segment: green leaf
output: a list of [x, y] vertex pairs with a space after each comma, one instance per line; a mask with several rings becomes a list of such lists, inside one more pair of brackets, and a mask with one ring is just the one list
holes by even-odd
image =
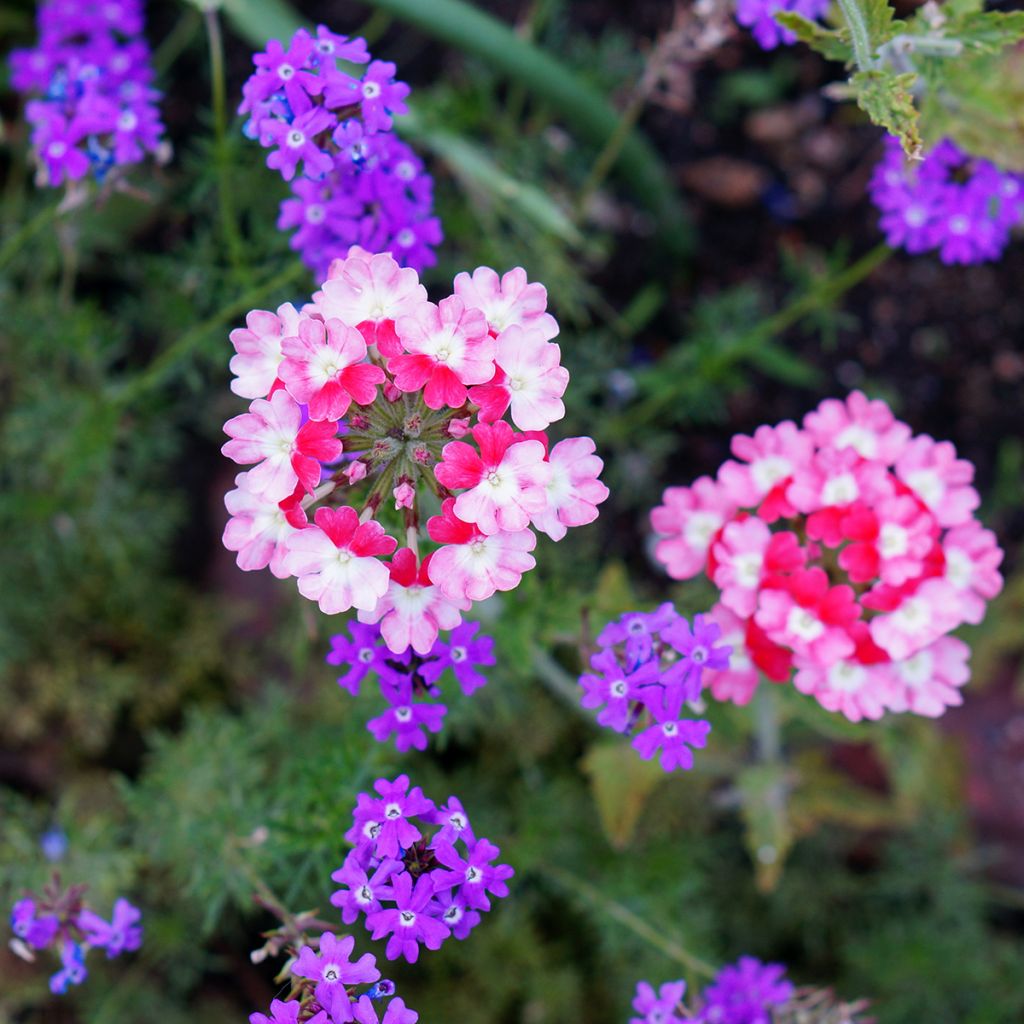
[[604, 832], [613, 848], [621, 850], [628, 846], [633, 837], [642, 811], [652, 791], [665, 776], [656, 761], [643, 761], [625, 741], [611, 741], [592, 746], [582, 760], [583, 768], [590, 781], [592, 791]]
[[954, 39], [962, 43], [965, 49], [980, 53], [996, 53], [1024, 38], [1024, 11], [1003, 12], [995, 11], [977, 11], [963, 16], [943, 27], [946, 38]]
[[905, 27], [905, 22], [896, 19], [894, 9], [888, 0], [854, 0], [862, 14], [872, 52], [877, 53], [878, 49], [892, 38]]
[[775, 19], [780, 25], [793, 33], [802, 42], [826, 58], [847, 64], [852, 60], [853, 54], [852, 48], [843, 31], [830, 29], [793, 11], [784, 11], [776, 14]]
[[912, 72], [898, 74], [886, 69], [874, 69], [855, 73], [850, 79], [858, 104], [873, 122], [885, 128], [900, 139], [906, 154], [913, 159], [920, 159], [923, 147], [919, 126], [919, 112], [915, 106], [911, 89], [918, 76]]

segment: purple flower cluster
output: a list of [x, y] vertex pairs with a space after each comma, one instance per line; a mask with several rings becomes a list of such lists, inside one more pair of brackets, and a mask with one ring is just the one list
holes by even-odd
[[[348, 1024], [354, 1020], [358, 1024], [415, 1024], [419, 1015], [407, 1007], [401, 998], [394, 997], [395, 987], [391, 981], [382, 979], [373, 954], [365, 954], [353, 961], [354, 938], [347, 936], [338, 937], [326, 931], [315, 941], [318, 948], [303, 944], [291, 963], [290, 969], [293, 979], [291, 999], [271, 1001], [270, 1014], [254, 1013], [249, 1017], [250, 1024], [298, 1024], [300, 1017], [304, 1024]], [[379, 1016], [378, 1007], [383, 1007], [383, 1017]]]
[[331, 637], [332, 648], [325, 658], [330, 665], [347, 666], [347, 671], [336, 682], [354, 696], [358, 695], [362, 682], [372, 672], [389, 707], [383, 714], [370, 720], [367, 727], [376, 740], [383, 743], [393, 738], [396, 748], [403, 752], [413, 748], [423, 751], [427, 745], [427, 732], [439, 733], [447, 708], [434, 700], [441, 695], [440, 680], [447, 671], [451, 672], [464, 694], [469, 695], [488, 682], [478, 668], [495, 664], [493, 639], [479, 634], [479, 623], [464, 623], [453, 630], [448, 640], [437, 639], [427, 655], [418, 655], [410, 647], [402, 654], [393, 653], [381, 637], [379, 626], [353, 622], [349, 626], [350, 638], [342, 634]]
[[[276, 39], [253, 58], [256, 69], [245, 85], [239, 112], [250, 115], [244, 132], [270, 150], [266, 164], [292, 183], [293, 198], [283, 201], [277, 227], [294, 231], [290, 244], [321, 280], [326, 277], [331, 260], [345, 256], [354, 244], [372, 252], [391, 252], [399, 263], [420, 271], [436, 262], [432, 248], [442, 240], [440, 223], [433, 215], [433, 180], [414, 153], [392, 133], [393, 117], [407, 112], [408, 85], [395, 79], [395, 64], [370, 59], [364, 40], [337, 35], [320, 25], [315, 36], [300, 28], [286, 50]], [[367, 65], [361, 77], [350, 75], [351, 65]]]
[[159, 149], [164, 131], [156, 104], [160, 95], [151, 85], [153, 78], [148, 45], [142, 36], [143, 20], [141, 0], [51, 0], [40, 5], [38, 13], [39, 43], [35, 48], [15, 51], [11, 56], [12, 86], [21, 93], [37, 97], [26, 105], [26, 117], [33, 127], [32, 141], [39, 167], [38, 184], [51, 187], [92, 174], [101, 183], [112, 168], [135, 163]]
[[788, 1003], [795, 994], [794, 986], [783, 978], [785, 967], [775, 964], [764, 964], [752, 957], [742, 957], [737, 964], [723, 967], [704, 991], [697, 1008], [687, 1009], [683, 1003], [686, 986], [684, 981], [665, 983], [657, 993], [648, 982], [639, 982], [632, 1006], [637, 1015], [630, 1019], [630, 1024], [772, 1024], [772, 1008]]
[[59, 958], [61, 966], [50, 978], [50, 989], [55, 994], [64, 994], [69, 987], [81, 984], [88, 977], [84, 959], [91, 948], [102, 948], [111, 959], [125, 952], [138, 949], [142, 940], [142, 930], [138, 923], [141, 915], [139, 910], [123, 898], [116, 900], [110, 921], [101, 917], [83, 903], [85, 887], [79, 885], [63, 890], [55, 876], [40, 898], [31, 893], [15, 903], [11, 913], [11, 925], [15, 938], [13, 949], [30, 959], [31, 950], [53, 949]]
[[1010, 231], [1024, 217], [1024, 176], [1002, 171], [989, 161], [969, 156], [948, 139], [938, 143], [921, 162], [906, 161], [898, 140], [889, 136], [885, 141], [885, 152], [872, 177], [868, 188], [874, 202], [881, 212], [880, 224], [889, 245], [917, 253], [937, 249], [943, 264], [972, 264], [998, 259], [1009, 241]]
[[450, 937], [463, 940], [480, 921], [480, 914], [491, 909], [491, 897], [505, 897], [508, 893], [507, 880], [515, 874], [511, 866], [495, 863], [501, 850], [487, 839], [476, 837], [460, 800], [451, 796], [446, 805], [438, 807], [416, 787], [410, 790], [408, 776], [402, 775], [392, 782], [380, 778], [374, 785], [376, 796], [361, 792], [353, 816], [353, 826], [345, 836], [353, 845], [342, 866], [331, 877], [343, 886], [330, 899], [341, 910], [343, 922], [351, 925], [363, 914], [374, 941], [389, 936], [385, 954], [390, 961], [403, 957], [410, 963], [417, 961], [421, 945], [435, 951]]
[[634, 733], [633, 746], [645, 760], [660, 752], [660, 764], [665, 771], [692, 768], [693, 760], [691, 748], [704, 748], [711, 725], [704, 720], [681, 717], [685, 705], [700, 698], [704, 669], [721, 670], [727, 667], [732, 647], [715, 645], [721, 636], [721, 628], [706, 616], [696, 615], [692, 626], [667, 602], [651, 613], [631, 612], [606, 625], [596, 640], [601, 650], [590, 659], [591, 671], [581, 676], [580, 683], [584, 691], [581, 702], [585, 708], [600, 708], [597, 722], [620, 733]]
[[810, 20], [820, 20], [828, 11], [831, 0], [736, 0], [736, 20], [743, 26], [749, 28], [757, 43], [765, 50], [772, 50], [781, 44], [790, 45], [796, 42], [796, 36], [776, 22], [775, 15], [782, 12], [795, 12]]

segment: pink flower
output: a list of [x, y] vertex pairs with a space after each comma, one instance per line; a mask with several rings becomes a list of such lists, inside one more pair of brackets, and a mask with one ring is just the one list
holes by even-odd
[[896, 474], [932, 512], [941, 527], [952, 527], [966, 523], [980, 503], [979, 495], [970, 484], [973, 479], [974, 469], [971, 463], [957, 458], [954, 446], [949, 442], [937, 442], [927, 435], [920, 435], [911, 440], [896, 464]]
[[305, 316], [298, 324], [298, 337], [286, 337], [281, 345], [285, 357], [279, 368], [279, 374], [288, 391], [296, 401], [308, 405], [310, 420], [338, 420], [344, 416], [353, 401], [360, 405], [370, 405], [377, 396], [377, 385], [385, 381], [385, 373], [380, 367], [364, 362], [368, 348], [361, 333], [335, 317], [325, 323]]
[[906, 710], [929, 717], [940, 717], [947, 707], [960, 705], [963, 701], [959, 690], [971, 677], [968, 662], [970, 651], [967, 645], [955, 637], [944, 636], [929, 646], [904, 659], [893, 662], [891, 666], [894, 676], [903, 689], [902, 700]]
[[806, 557], [795, 535], [789, 532], [773, 534], [765, 523], [754, 515], [746, 519], [729, 522], [721, 531], [720, 540], [713, 545], [713, 581], [722, 590], [721, 602], [729, 610], [746, 619], [753, 615], [757, 605], [757, 593], [765, 579], [781, 572], [791, 572], [803, 566]]
[[[871, 503], [894, 494], [895, 482], [882, 463], [865, 461], [850, 447], [839, 451], [825, 449], [818, 451], [811, 460], [797, 468], [786, 492], [786, 498], [798, 512], [812, 514], [845, 508], [857, 502]], [[834, 538], [820, 537], [832, 545], [839, 543], [838, 530]], [[837, 522], [838, 510], [832, 518]]]
[[911, 436], [911, 428], [897, 419], [883, 400], [869, 400], [861, 391], [853, 391], [846, 400], [826, 399], [813, 411], [804, 416], [803, 426], [816, 444], [839, 451], [851, 449], [864, 459], [880, 461], [892, 466], [903, 452]]
[[872, 508], [858, 507], [848, 512], [844, 518], [842, 527], [845, 537], [853, 542], [839, 551], [839, 566], [848, 572], [851, 582], [860, 583], [881, 579], [884, 584], [899, 586], [923, 573], [926, 558], [931, 551], [939, 531], [933, 516], [922, 508], [918, 501], [907, 494], [884, 499]]
[[223, 542], [226, 549], [237, 553], [237, 564], [244, 572], [270, 567], [271, 572], [279, 579], [287, 578], [290, 574], [284, 567], [283, 562], [286, 552], [286, 540], [297, 530], [289, 523], [287, 515], [281, 505], [247, 489], [247, 473], [240, 473], [235, 479], [236, 489], [225, 494], [225, 505], [230, 515], [223, 534]]
[[480, 424], [473, 428], [472, 435], [480, 450], [463, 441], [449, 442], [442, 451], [442, 462], [435, 467], [436, 480], [450, 489], [467, 489], [455, 500], [454, 513], [464, 523], [476, 524], [484, 534], [522, 531], [529, 525], [531, 516], [541, 513], [547, 504], [546, 486], [551, 476], [551, 468], [545, 461], [545, 446], [537, 440], [519, 440], [509, 424], [499, 420], [496, 424]]
[[746, 646], [746, 625], [741, 619], [719, 602], [712, 608], [706, 617], [721, 627], [722, 633], [719, 643], [732, 647], [728, 668], [721, 670], [705, 669], [704, 676], [715, 699], [742, 705], [749, 703], [760, 682], [760, 673], [751, 658]]
[[396, 331], [406, 354], [390, 357], [387, 368], [394, 376], [396, 385], [401, 391], [412, 392], [423, 389], [423, 400], [431, 410], [447, 406], [458, 409], [467, 399], [467, 385], [486, 383], [494, 374], [494, 341], [488, 334], [486, 321], [480, 310], [467, 308], [460, 298], [451, 295], [436, 305], [427, 301], [419, 304], [410, 315], [401, 316], [396, 323]]
[[300, 316], [291, 303], [285, 303], [274, 313], [262, 310], [251, 311], [246, 317], [246, 327], [233, 329], [229, 336], [237, 354], [231, 358], [229, 366], [236, 378], [230, 382], [231, 391], [242, 397], [252, 399], [266, 397], [271, 391], [278, 377], [278, 369], [283, 358], [281, 347], [283, 338], [296, 333]]
[[609, 490], [598, 478], [603, 468], [603, 461], [595, 454], [596, 446], [591, 437], [579, 437], [561, 440], [552, 448], [547, 459], [551, 472], [545, 488], [546, 504], [542, 511], [533, 515], [531, 524], [557, 542], [566, 535], [567, 528], [585, 525], [595, 520], [598, 515], [597, 506], [609, 497]]
[[298, 587], [303, 596], [316, 601], [325, 614], [335, 614], [353, 607], [367, 612], [374, 609], [389, 587], [389, 569], [376, 556], [389, 554], [395, 550], [396, 541], [385, 533], [381, 525], [372, 520], [361, 524], [354, 509], [347, 506], [335, 509], [322, 507], [315, 513], [315, 523], [288, 538], [284, 564], [289, 573], [298, 577]]
[[495, 271], [488, 267], [479, 267], [470, 275], [465, 272], [459, 273], [454, 280], [454, 291], [469, 307], [479, 309], [485, 314], [490, 332], [496, 336], [509, 327], [515, 325], [533, 330], [545, 340], [553, 338], [560, 332], [556, 320], [546, 312], [547, 292], [542, 284], [528, 282], [525, 270], [518, 267], [505, 273], [500, 279]]
[[461, 611], [469, 609], [470, 601], [458, 598], [457, 603], [444, 596], [439, 588], [431, 584], [429, 573], [430, 555], [417, 569], [417, 558], [411, 549], [403, 548], [396, 552], [390, 564], [390, 581], [386, 592], [372, 611], [359, 611], [359, 621], [366, 623], [380, 622], [381, 634], [391, 651], [400, 655], [411, 646], [416, 653], [425, 655], [431, 651], [441, 629], [448, 630], [457, 627], [462, 622]]
[[313, 295], [314, 302], [310, 310], [320, 313], [325, 320], [335, 317], [359, 329], [368, 345], [375, 345], [383, 357], [399, 355], [402, 350], [394, 328], [396, 319], [410, 313], [427, 300], [427, 294], [414, 269], [400, 267], [390, 254], [371, 255], [365, 251], [353, 249], [347, 259], [334, 261], [321, 291]]
[[651, 512], [651, 521], [654, 531], [661, 537], [655, 549], [655, 557], [665, 565], [668, 575], [675, 579], [685, 579], [695, 576], [704, 569], [712, 540], [725, 522], [735, 514], [737, 506], [715, 482], [707, 477], [700, 477], [689, 487], [670, 487], [663, 493], [663, 503]]
[[981, 623], [984, 614], [986, 601], [996, 596], [1002, 589], [1003, 579], [998, 569], [1003, 557], [1003, 551], [998, 545], [995, 534], [984, 528], [976, 521], [972, 521], [952, 529], [945, 535], [942, 546], [945, 562], [945, 578], [958, 594], [960, 601], [960, 615], [963, 621], [973, 624]]
[[870, 628], [873, 641], [894, 660], [903, 660], [932, 643], [960, 623], [960, 602], [957, 591], [944, 579], [931, 578], [924, 581], [913, 593], [903, 597], [892, 611], [877, 616], [871, 620]]
[[225, 423], [224, 430], [232, 439], [222, 447], [223, 454], [240, 464], [259, 463], [247, 475], [247, 488], [271, 501], [279, 501], [289, 496], [299, 482], [307, 492], [312, 492], [320, 478], [320, 462], [332, 462], [342, 454], [342, 442], [336, 437], [337, 423], [310, 421], [301, 425], [301, 410], [293, 398], [282, 389], [274, 393], [269, 400], [257, 399], [252, 402], [249, 412], [233, 418]]
[[462, 522], [454, 513], [455, 499], [446, 499], [442, 506], [442, 514], [427, 521], [428, 535], [436, 542], [445, 545], [435, 552], [430, 560], [428, 571], [429, 579], [452, 601], [482, 601], [497, 591], [507, 591], [517, 587], [523, 574], [534, 567], [536, 561], [529, 553], [535, 547], [536, 537], [529, 529], [485, 535], [475, 525]]
[[414, 488], [407, 482], [402, 482], [393, 489], [393, 497], [395, 501], [395, 511], [399, 510], [403, 508], [412, 509], [414, 506], [416, 495]]
[[847, 631], [860, 615], [860, 607], [856, 604], [853, 589], [845, 585], [831, 586], [823, 569], [817, 567], [795, 572], [785, 580], [784, 587], [762, 590], [754, 620], [770, 639], [790, 649], [796, 654], [814, 663], [828, 666], [852, 654], [855, 646]]
[[770, 522], [782, 515], [792, 515], [792, 508], [785, 499], [784, 485], [798, 469], [809, 465], [813, 452], [812, 439], [789, 420], [775, 426], [759, 426], [752, 437], [737, 435], [733, 438], [731, 447], [734, 455], [743, 462], [726, 461], [719, 470], [718, 482], [732, 501], [739, 507], [750, 508], [760, 505], [769, 495], [772, 499], [760, 511], [761, 517]]
[[470, 389], [470, 398], [479, 405], [481, 422], [498, 420], [511, 405], [511, 420], [522, 430], [545, 430], [551, 423], [564, 418], [565, 408], [561, 398], [569, 383], [569, 373], [560, 363], [560, 347], [549, 341], [539, 331], [511, 325], [496, 337], [495, 361], [498, 369], [491, 382]]
[[899, 702], [900, 687], [896, 680], [890, 664], [862, 664], [855, 660], [843, 659], [828, 666], [798, 660], [796, 673], [793, 681], [796, 688], [803, 693], [813, 695], [826, 710], [841, 713], [853, 723], [864, 719], [879, 720], [888, 709], [895, 709]]

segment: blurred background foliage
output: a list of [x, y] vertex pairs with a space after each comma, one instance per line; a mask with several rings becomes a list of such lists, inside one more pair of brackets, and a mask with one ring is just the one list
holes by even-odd
[[[406, 771], [434, 798], [460, 794], [480, 832], [497, 840], [518, 872], [512, 895], [471, 937], [394, 974], [423, 1021], [611, 1024], [625, 1019], [636, 979], [705, 981], [707, 968], [746, 953], [786, 961], [796, 979], [871, 998], [881, 1024], [1006, 1024], [1024, 1019], [1024, 721], [1022, 664], [1024, 456], [1018, 417], [1024, 376], [1020, 248], [997, 266], [954, 269], [880, 248], [864, 192], [879, 133], [819, 93], [835, 71], [807, 50], [762, 55], [714, 3], [726, 39], [703, 49], [690, 4], [502, 0], [467, 12], [448, 0], [437, 9], [474, 29], [468, 48], [443, 26], [393, 16], [409, 4], [329, 0], [286, 6], [227, 3], [229, 98], [237, 99], [256, 40], [298, 18], [360, 33], [414, 85], [415, 111], [405, 132], [431, 163], [447, 238], [427, 283], [437, 296], [461, 268], [522, 265], [548, 287], [572, 381], [564, 430], [596, 437], [613, 494], [597, 524], [544, 551], [539, 570], [480, 612], [501, 656], [484, 691], [456, 702], [430, 752], [400, 758], [365, 733], [372, 703], [339, 693], [321, 656], [338, 628], [269, 574], [241, 574], [218, 542], [232, 469], [219, 454], [221, 424], [241, 407], [227, 389], [228, 331], [248, 310], [302, 297], [314, 286], [273, 226], [284, 189], [234, 123], [220, 141], [213, 130], [203, 17], [189, 4], [148, 5], [174, 160], [135, 179], [135, 191], [62, 213], [53, 194], [33, 189], [16, 98], [2, 91], [0, 236], [0, 894], [7, 903], [58, 868], [66, 880], [87, 882], [99, 907], [125, 892], [145, 908], [146, 942], [134, 959], [98, 966], [86, 986], [58, 1004], [46, 994], [46, 974], [0, 952], [0, 1020], [118, 1024], [239, 1021], [270, 1002], [272, 970], [247, 958], [271, 920], [251, 899], [268, 888], [294, 909], [326, 907], [355, 794], [377, 775]], [[916, 429], [950, 439], [977, 464], [987, 517], [1007, 549], [1008, 588], [970, 640], [976, 669], [965, 706], [943, 720], [849, 725], [786, 687], [775, 693], [785, 742], [781, 761], [759, 753], [753, 709], [714, 706], [712, 740], [693, 772], [668, 778], [593, 725], [575, 697], [581, 643], [609, 617], [670, 598], [692, 613], [711, 603], [700, 584], [670, 585], [646, 558], [647, 514], [664, 487], [716, 469], [734, 432], [801, 414], [821, 397], [859, 386], [888, 399]], [[487, 58], [474, 20], [484, 9], [513, 30], [516, 47], [504, 64]], [[2, 11], [5, 48], [32, 40], [33, 5], [17, 0]], [[243, 247], [231, 253], [217, 183], [227, 181]], [[57, 833], [67, 844], [51, 865], [40, 841]], [[598, 105], [584, 114], [565, 101], [581, 91]]]

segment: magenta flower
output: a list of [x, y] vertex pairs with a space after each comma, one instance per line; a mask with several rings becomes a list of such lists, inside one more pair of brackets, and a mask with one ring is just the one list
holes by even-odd
[[606, 650], [592, 656], [590, 665], [593, 672], [582, 675], [579, 681], [584, 691], [581, 701], [582, 706], [588, 708], [602, 708], [597, 717], [598, 723], [619, 732], [626, 732], [632, 726], [635, 703], [642, 700], [643, 688], [657, 683], [661, 671], [656, 659], [639, 665], [634, 671], [627, 673], [614, 652]]
[[348, 924], [354, 923], [360, 915], [374, 913], [381, 908], [379, 893], [385, 890], [386, 884], [391, 877], [401, 866], [401, 862], [391, 859], [384, 859], [371, 875], [359, 864], [355, 851], [351, 851], [341, 868], [332, 873], [331, 879], [348, 887], [333, 892], [330, 902], [341, 910], [343, 923]]
[[784, 980], [785, 968], [778, 964], [764, 964], [755, 958], [744, 956], [734, 965], [726, 966], [719, 971], [713, 983], [703, 991], [704, 1004], [700, 1020], [725, 1024], [772, 1024], [771, 1008], [785, 1003], [793, 997], [794, 987], [788, 980]]
[[690, 769], [694, 763], [691, 748], [702, 749], [706, 744], [711, 725], [706, 721], [689, 719], [676, 720], [670, 717], [667, 709], [663, 708], [655, 713], [655, 722], [635, 736], [632, 745], [644, 760], [650, 760], [660, 751], [659, 762], [663, 770], [669, 772], [677, 768]]
[[423, 664], [420, 671], [422, 678], [429, 683], [436, 683], [446, 670], [451, 670], [464, 694], [469, 695], [487, 683], [486, 678], [477, 670], [477, 666], [491, 666], [496, 664], [493, 638], [478, 635], [480, 628], [480, 623], [466, 623], [453, 630], [448, 642], [437, 641], [430, 651], [431, 659]]
[[630, 1024], [686, 1024], [682, 1002], [687, 987], [684, 981], [665, 983], [657, 993], [649, 983], [642, 981], [637, 984], [636, 994], [632, 1005], [638, 1016], [631, 1018]]
[[514, 871], [509, 865], [491, 864], [500, 854], [499, 848], [485, 839], [479, 839], [467, 845], [468, 852], [465, 859], [459, 856], [452, 844], [438, 843], [434, 849], [436, 860], [450, 870], [433, 872], [435, 890], [441, 892], [458, 886], [467, 907], [486, 911], [491, 908], [487, 893], [503, 898], [508, 895], [507, 879], [513, 877]]
[[431, 915], [429, 908], [434, 891], [433, 875], [422, 875], [413, 886], [412, 876], [403, 871], [394, 878], [392, 888], [394, 908], [381, 910], [367, 917], [367, 927], [371, 928], [374, 941], [390, 934], [386, 949], [387, 959], [393, 960], [403, 957], [411, 964], [417, 961], [421, 942], [427, 949], [438, 950], [449, 934], [449, 929], [444, 923]]
[[52, 914], [36, 914], [36, 903], [33, 899], [27, 898], [18, 901], [14, 904], [11, 914], [11, 926], [15, 936], [34, 948], [42, 949], [50, 945], [56, 937], [60, 924], [59, 919]]
[[408, 819], [419, 816], [432, 814], [435, 809], [433, 802], [426, 798], [418, 786], [409, 791], [409, 776], [401, 775], [392, 782], [380, 778], [373, 784], [379, 798], [371, 797], [364, 793], [359, 794], [353, 817], [354, 825], [345, 837], [355, 844], [372, 846], [374, 856], [392, 858], [400, 856], [401, 852], [421, 837], [421, 831]]
[[408, 1008], [400, 997], [392, 998], [386, 1007], [383, 1018], [378, 1017], [376, 1002], [364, 993], [353, 1007], [353, 1019], [359, 1024], [414, 1024], [419, 1018], [418, 1013]]
[[302, 947], [290, 971], [298, 977], [306, 978], [314, 982], [317, 1001], [324, 1007], [329, 1007], [333, 1017], [336, 1005], [349, 1006], [346, 986], [377, 981], [381, 977], [372, 954], [364, 954], [355, 963], [351, 959], [355, 939], [347, 935], [339, 939], [329, 931], [320, 936], [318, 952], [307, 946]]
[[382, 743], [394, 736], [396, 749], [402, 752], [412, 749], [425, 750], [427, 746], [427, 732], [436, 733], [441, 730], [447, 710], [443, 704], [414, 703], [411, 684], [407, 679], [395, 684], [382, 681], [381, 692], [390, 706], [383, 714], [368, 721], [367, 728], [377, 741]]
[[460, 800], [452, 795], [446, 805], [438, 808], [434, 816], [434, 823], [442, 826], [440, 830], [436, 833], [430, 845], [432, 849], [441, 843], [453, 845], [460, 840], [470, 844], [476, 841], [468, 816]]
[[351, 641], [342, 634], [331, 637], [331, 650], [326, 657], [327, 663], [333, 665], [349, 665], [349, 671], [337, 679], [338, 685], [354, 696], [358, 695], [362, 681], [370, 671], [380, 671], [384, 665], [388, 650], [381, 642], [380, 632], [376, 627], [353, 621], [348, 624]]
[[[270, 1016], [260, 1013], [254, 1013], [250, 1015], [249, 1020], [250, 1024], [298, 1024], [302, 1004], [297, 1000], [290, 1000], [286, 1002], [274, 999], [271, 1004], [271, 1012]], [[304, 1024], [329, 1024], [330, 1019], [326, 1011], [320, 1010]]]
[[328, 174], [333, 167], [333, 158], [315, 140], [332, 126], [331, 114], [321, 108], [312, 108], [289, 122], [274, 120], [265, 123], [262, 130], [262, 138], [279, 147], [268, 155], [266, 163], [269, 168], [279, 170], [284, 180], [289, 181], [295, 176], [299, 162], [303, 163], [304, 176], [316, 179]]

